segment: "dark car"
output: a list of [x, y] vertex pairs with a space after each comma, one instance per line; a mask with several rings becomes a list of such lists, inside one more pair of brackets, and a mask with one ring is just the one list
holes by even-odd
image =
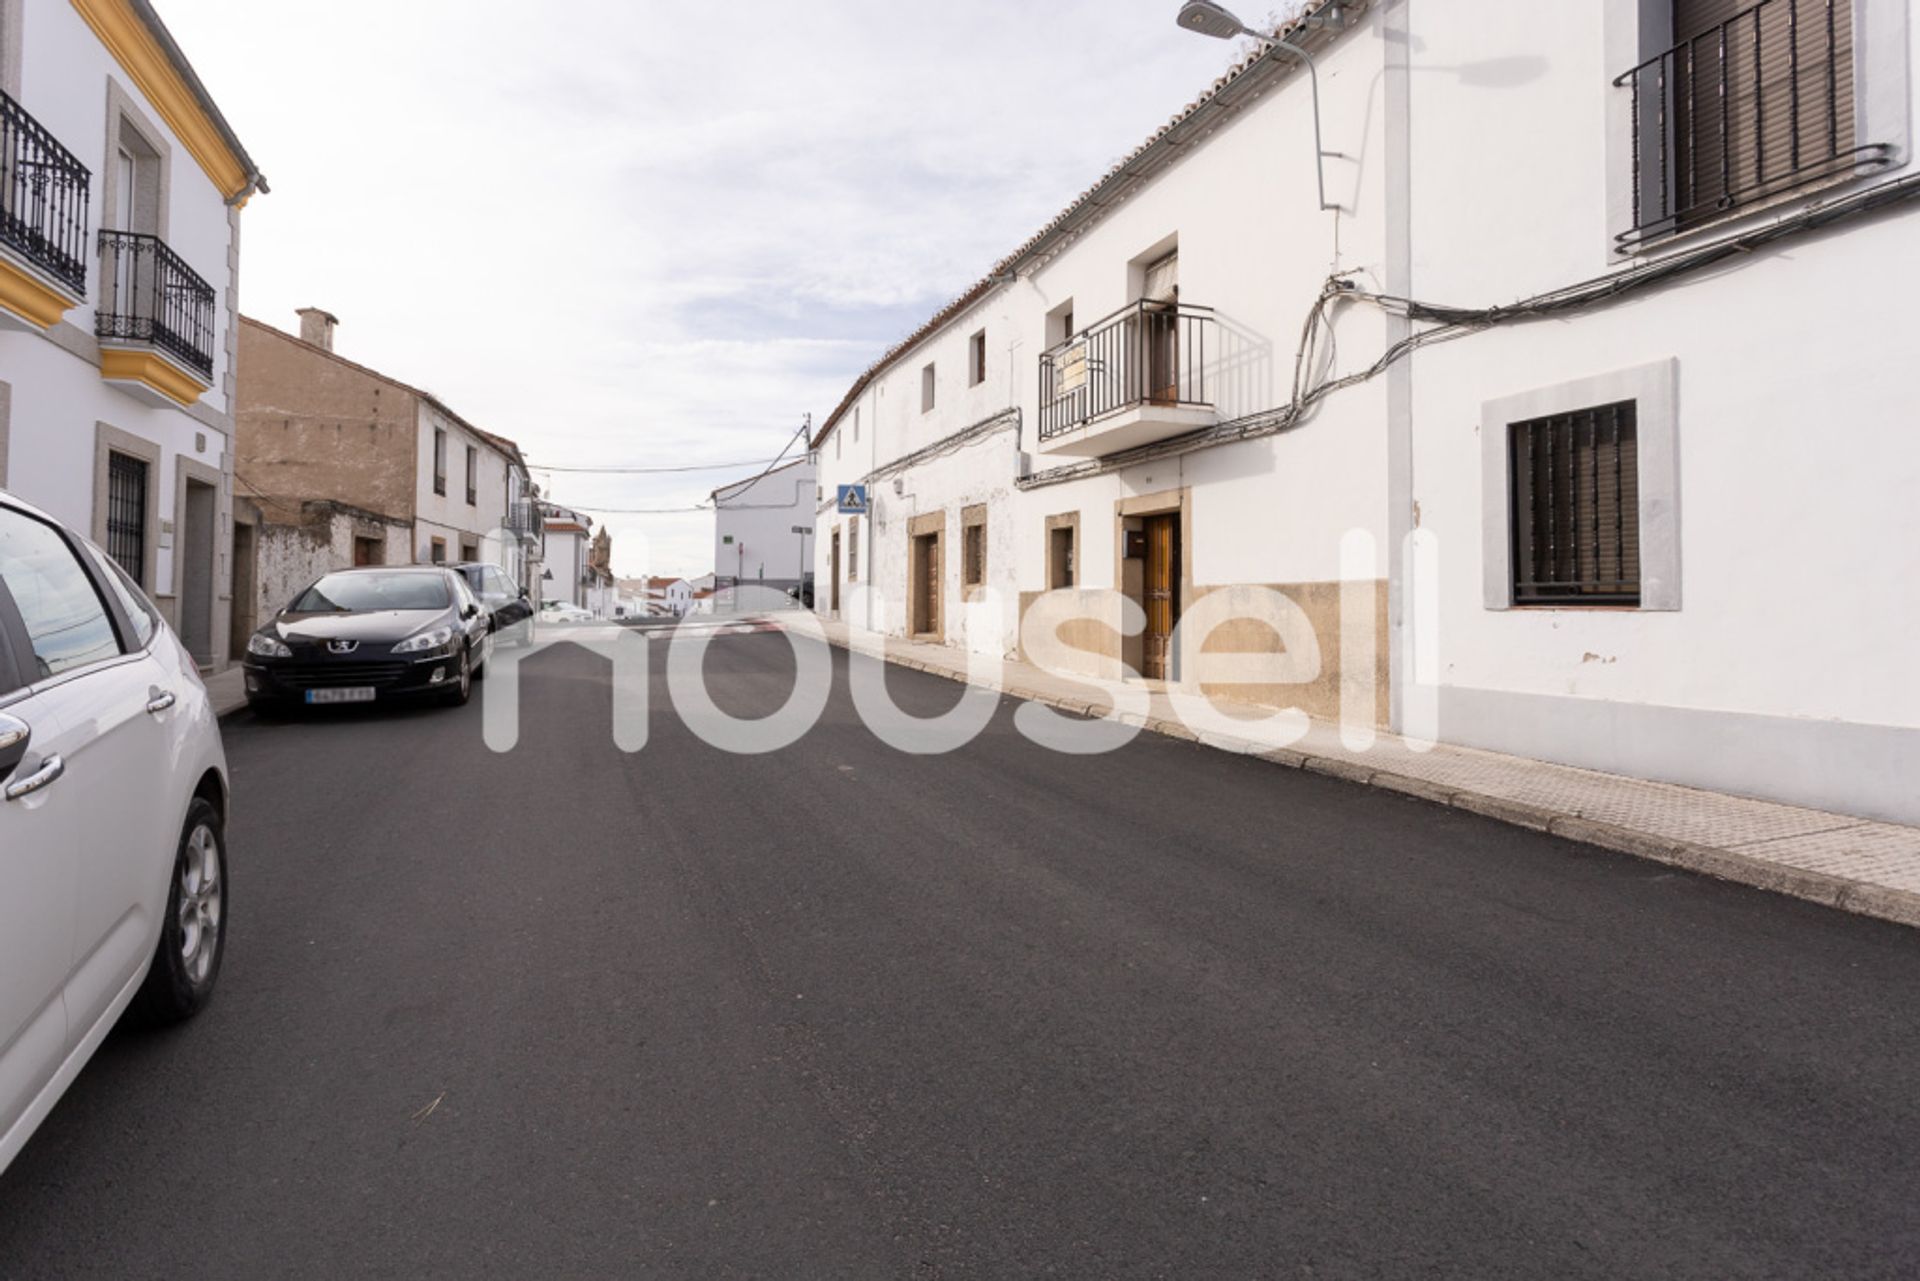
[[480, 562], [462, 562], [451, 567], [463, 577], [491, 619], [493, 634], [499, 639], [517, 645], [530, 645], [534, 638], [534, 606], [527, 592], [517, 586], [498, 565]]
[[466, 702], [491, 650], [491, 621], [460, 574], [439, 566], [357, 568], [329, 573], [312, 583], [249, 640], [244, 665], [248, 704], [264, 711], [299, 704], [359, 703], [430, 696], [455, 705]]

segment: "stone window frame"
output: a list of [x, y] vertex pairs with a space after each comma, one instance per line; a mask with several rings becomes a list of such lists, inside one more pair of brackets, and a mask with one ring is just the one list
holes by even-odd
[[[961, 511], [959, 549], [962, 597], [963, 601], [973, 601], [982, 598], [986, 586], [989, 560], [987, 535], [989, 507], [985, 502], [963, 506]], [[968, 542], [971, 529], [980, 529], [980, 547], [977, 566], [978, 577], [968, 579]]]
[[[116, 453], [142, 461], [147, 465], [147, 488], [143, 537], [144, 550], [138, 585], [155, 598], [156, 603], [173, 601], [174, 597], [160, 593], [157, 568], [162, 522], [161, 474], [164, 450], [157, 442], [132, 434], [103, 421], [96, 421], [90, 535], [92, 541], [103, 548], [108, 545], [107, 523], [110, 457]], [[172, 610], [163, 604], [162, 613], [173, 623]]]
[[21, 97], [24, 60], [22, 48], [24, 0], [0, 0], [0, 89], [17, 100]]
[[[1678, 424], [1678, 359], [1670, 358], [1484, 401], [1480, 424], [1482, 461], [1481, 508], [1483, 603], [1487, 610], [1535, 613], [1577, 610], [1634, 613], [1678, 611], [1681, 607]], [[1509, 435], [1512, 424], [1624, 401], [1635, 401], [1641, 596], [1640, 605], [1515, 605], [1513, 587]]]
[[[166, 132], [155, 124], [137, 104], [125, 87], [110, 75], [107, 80], [107, 104], [105, 134], [101, 171], [101, 227], [110, 226], [106, 221], [118, 204], [119, 173], [115, 158], [121, 144], [122, 127], [130, 128], [153, 154], [158, 176], [156, 191], [157, 206], [153, 224], [154, 234], [163, 242], [169, 242], [170, 216], [170, 183], [172, 168], [172, 149]], [[135, 228], [112, 228], [131, 232]]]

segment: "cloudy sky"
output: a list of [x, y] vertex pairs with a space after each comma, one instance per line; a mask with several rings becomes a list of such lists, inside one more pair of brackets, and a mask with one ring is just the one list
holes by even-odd
[[712, 515], [613, 511], [691, 506], [750, 467], [665, 477], [539, 471], [539, 465], [588, 468], [745, 462], [775, 455], [810, 412], [818, 423], [858, 372], [1035, 230], [1220, 73], [1236, 50], [1175, 28], [1176, 0], [700, 0], [327, 0], [160, 0], [161, 12], [273, 187], [248, 206], [243, 226], [242, 309], [291, 330], [297, 306], [318, 305], [339, 315], [338, 351], [433, 392], [476, 423], [518, 441], [550, 496], [593, 512], [614, 532], [616, 570], [695, 574], [711, 569]]

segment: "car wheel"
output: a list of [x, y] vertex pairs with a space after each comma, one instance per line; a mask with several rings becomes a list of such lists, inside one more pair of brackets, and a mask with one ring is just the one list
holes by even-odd
[[466, 704], [470, 699], [473, 680], [473, 665], [470, 647], [462, 649], [457, 681], [444, 697], [448, 705], [457, 707]]
[[152, 1027], [179, 1022], [197, 1013], [210, 999], [224, 954], [227, 873], [223, 824], [217, 810], [203, 798], [196, 798], [190, 806], [177, 853], [159, 940], [148, 974], [128, 1011], [136, 1021]]

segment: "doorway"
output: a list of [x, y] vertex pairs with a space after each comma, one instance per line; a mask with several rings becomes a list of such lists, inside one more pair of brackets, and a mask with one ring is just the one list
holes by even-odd
[[1145, 545], [1142, 597], [1146, 620], [1143, 638], [1142, 675], [1149, 679], [1168, 681], [1177, 679], [1172, 641], [1180, 610], [1179, 581], [1181, 558], [1180, 539], [1180, 519], [1178, 513], [1163, 513], [1145, 517], [1142, 523]]
[[353, 542], [353, 563], [355, 567], [375, 566], [383, 563], [384, 559], [380, 540], [365, 536], [355, 536]]
[[916, 637], [940, 638], [942, 629], [941, 610], [942, 534], [935, 532], [912, 535], [910, 541], [909, 570], [909, 632]]
[[256, 566], [256, 529], [254, 525], [236, 520], [233, 526], [233, 545], [231, 567], [229, 637], [228, 655], [230, 659], [243, 654], [256, 625], [257, 609]]
[[832, 530], [830, 544], [830, 584], [829, 601], [830, 615], [838, 617], [841, 607], [841, 530], [836, 527]]
[[176, 554], [183, 558], [180, 574], [181, 639], [196, 662], [206, 669], [213, 665], [213, 607], [214, 595], [217, 487], [188, 478], [185, 482], [180, 546]]
[[1169, 405], [1180, 403], [1180, 363], [1178, 305], [1178, 256], [1174, 251], [1146, 265], [1142, 274], [1144, 364], [1147, 377], [1146, 398], [1152, 404]]

